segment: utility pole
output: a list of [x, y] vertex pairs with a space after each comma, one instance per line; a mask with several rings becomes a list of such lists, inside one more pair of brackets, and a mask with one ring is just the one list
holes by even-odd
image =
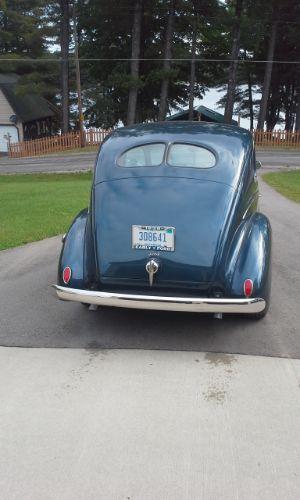
[[74, 45], [75, 59], [76, 79], [77, 95], [77, 99], [79, 119], [79, 127], [80, 147], [84, 147], [85, 143], [83, 123], [82, 97], [81, 88], [80, 68], [79, 57], [78, 44], [77, 25], [75, 7], [75, 2], [74, 0], [73, 9], [73, 15]]

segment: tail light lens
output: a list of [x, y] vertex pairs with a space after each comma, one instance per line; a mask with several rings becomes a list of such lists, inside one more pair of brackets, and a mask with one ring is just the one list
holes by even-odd
[[244, 294], [247, 298], [251, 296], [253, 291], [253, 281], [250, 279], [246, 279], [244, 282]]
[[72, 272], [70, 267], [65, 267], [63, 270], [62, 276], [64, 284], [68, 284], [71, 278], [71, 276]]

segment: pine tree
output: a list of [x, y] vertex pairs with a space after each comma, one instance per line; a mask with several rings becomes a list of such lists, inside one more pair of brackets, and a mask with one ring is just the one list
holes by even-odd
[[20, 77], [18, 82], [17, 89], [20, 94], [25, 93], [36, 93], [44, 96], [55, 104], [55, 98], [58, 88], [57, 78], [58, 74], [56, 66], [46, 60], [52, 56], [49, 52], [49, 39], [53, 34], [53, 28], [49, 26], [46, 15], [48, 2], [45, 0], [32, 0], [29, 2], [25, 0], [0, 0], [0, 61], [2, 58], [0, 71], [7, 73], [17, 73]]
[[266, 119], [268, 101], [270, 89], [273, 63], [276, 41], [277, 30], [278, 26], [277, 9], [275, 11], [275, 2], [273, 2], [272, 7], [272, 17], [271, 32], [268, 47], [267, 62], [265, 67], [265, 71], [260, 108], [257, 126], [259, 130], [264, 130], [264, 123]]
[[70, 16], [71, 18], [70, 10], [71, 8], [69, 0], [59, 0], [60, 10], [60, 33], [59, 40], [60, 38], [61, 56], [60, 70], [61, 90], [61, 96], [62, 118], [62, 132], [66, 134], [69, 130], [69, 59], [70, 37]]
[[231, 123], [232, 119], [234, 104], [234, 99], [236, 84], [238, 63], [237, 61], [239, 56], [240, 46], [241, 20], [243, 4], [243, 0], [236, 0], [235, 9], [232, 40], [231, 60], [229, 68], [228, 85], [227, 90], [227, 94], [224, 117], [226, 123]]

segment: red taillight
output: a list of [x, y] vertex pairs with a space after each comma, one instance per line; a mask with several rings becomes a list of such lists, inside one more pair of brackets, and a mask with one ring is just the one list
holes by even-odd
[[63, 278], [63, 282], [66, 284], [68, 284], [71, 278], [71, 274], [72, 272], [70, 267], [65, 267], [63, 270], [62, 276]]
[[253, 289], [253, 281], [250, 279], [246, 279], [244, 282], [244, 294], [246, 297], [250, 297], [252, 295]]

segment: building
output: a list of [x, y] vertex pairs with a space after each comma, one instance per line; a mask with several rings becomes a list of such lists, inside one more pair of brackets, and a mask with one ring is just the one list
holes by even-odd
[[[222, 114], [212, 110], [204, 106], [200, 105], [199, 107], [194, 107], [193, 116], [193, 121], [200, 121], [220, 123], [224, 123], [224, 117]], [[188, 120], [189, 110], [182, 110], [171, 116], [166, 119], [169, 120], [184, 120], [182, 121]], [[238, 125], [238, 121], [232, 120], [232, 125]]]
[[55, 121], [58, 115], [58, 109], [44, 98], [35, 94], [30, 94], [20, 95], [17, 91], [18, 75], [14, 74], [0, 74], [0, 153], [6, 153], [8, 141], [15, 142], [43, 137], [52, 135]]

